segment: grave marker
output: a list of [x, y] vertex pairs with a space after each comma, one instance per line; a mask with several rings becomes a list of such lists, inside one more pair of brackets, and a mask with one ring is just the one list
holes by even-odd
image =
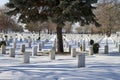
[[83, 67], [85, 67], [85, 54], [79, 54], [78, 57], [78, 68]]
[[9, 53], [10, 58], [11, 57], [15, 57], [15, 52], [14, 48], [10, 48]]

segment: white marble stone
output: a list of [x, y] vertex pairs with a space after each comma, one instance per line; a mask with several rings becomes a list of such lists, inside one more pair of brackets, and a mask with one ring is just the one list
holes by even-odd
[[16, 46], [16, 42], [13, 42], [12, 44], [12, 48], [14, 48], [15, 50]]
[[38, 49], [37, 47], [38, 51], [40, 51], [42, 50], [42, 44], [40, 42], [38, 45]]
[[93, 45], [90, 45], [89, 50], [89, 55], [93, 55]]
[[24, 52], [23, 55], [23, 63], [30, 63], [30, 53], [26, 52]]
[[31, 41], [28, 41], [28, 47], [31, 48]]
[[55, 60], [55, 47], [51, 47], [53, 48], [50, 50], [49, 56], [51, 60]]
[[120, 52], [120, 45], [119, 43], [119, 49], [118, 47], [119, 50], [119, 54]]
[[21, 52], [23, 52], [24, 54], [25, 50], [25, 44], [22, 44], [21, 47]]
[[69, 51], [71, 54], [71, 45], [69, 45]]
[[71, 51], [71, 55], [72, 57], [76, 57], [76, 48], [72, 48]]
[[108, 47], [109, 49], [108, 45], [105, 45], [104, 54], [108, 54], [109, 52], [108, 51]]
[[77, 62], [78, 60], [78, 68], [83, 67], [85, 67], [85, 54], [79, 54], [77, 60], [78, 58]]
[[15, 57], [15, 49], [14, 48], [10, 48], [9, 51], [9, 56], [11, 57]]
[[37, 46], [33, 46], [32, 49], [32, 56], [37, 56]]
[[1, 50], [2, 54], [6, 54], [6, 46], [5, 45], [1, 45]]

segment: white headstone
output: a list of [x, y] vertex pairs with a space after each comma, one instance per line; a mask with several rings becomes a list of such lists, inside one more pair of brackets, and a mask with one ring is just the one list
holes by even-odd
[[35, 42], [34, 38], [33, 40], [32, 38], [32, 44], [36, 43]]
[[31, 41], [28, 41], [28, 47], [31, 48]]
[[12, 48], [13, 47], [15, 50], [16, 46], [16, 42], [13, 42]]
[[17, 41], [17, 38], [15, 38], [12, 46], [15, 50], [16, 47]]
[[69, 45], [69, 42], [66, 42], [66, 46], [68, 49]]
[[20, 42], [22, 42], [22, 38], [20, 38]]
[[51, 47], [53, 48], [50, 50], [49, 56], [51, 60], [55, 60], [55, 47]]
[[90, 45], [89, 50], [89, 55], [93, 55], [93, 45]]
[[76, 57], [76, 48], [72, 48], [71, 51], [71, 55], [72, 57]]
[[9, 55], [11, 57], [15, 57], [15, 52], [14, 48], [10, 48], [9, 52], [10, 50]]
[[23, 63], [30, 63], [30, 53], [24, 52], [23, 55]]
[[1, 48], [2, 54], [6, 54], [6, 46], [5, 45], [1, 45]]
[[120, 43], [119, 45], [119, 54], [120, 52]]
[[9, 40], [6, 42], [8, 46], [10, 45], [10, 41]]
[[69, 45], [69, 51], [71, 54], [71, 45]]
[[14, 42], [17, 43], [17, 38], [16, 39], [15, 37]]
[[56, 53], [56, 41], [54, 41], [52, 47], [52, 49], [53, 47]]
[[27, 40], [27, 41], [32, 43], [32, 40], [29, 36]]
[[78, 57], [78, 68], [83, 67], [85, 67], [85, 54], [79, 54]]
[[78, 42], [78, 47], [80, 47], [80, 42]]
[[37, 56], [37, 46], [33, 46], [32, 49], [32, 56]]
[[41, 51], [42, 50], [42, 46], [40, 42], [38, 46], [38, 51]]
[[21, 52], [23, 52], [24, 54], [25, 50], [25, 45], [23, 43], [21, 46]]
[[117, 48], [118, 48], [118, 42], [115, 43]]
[[42, 48], [44, 45], [44, 41], [41, 42]]
[[82, 47], [82, 51], [85, 51], [85, 41], [83, 41]]
[[12, 39], [12, 35], [11, 37], [10, 35], [9, 42], [12, 43], [13, 37]]
[[108, 45], [105, 45], [104, 54], [108, 54]]

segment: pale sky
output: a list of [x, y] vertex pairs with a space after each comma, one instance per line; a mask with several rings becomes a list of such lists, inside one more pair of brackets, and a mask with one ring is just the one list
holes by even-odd
[[0, 6], [2, 6], [10, 0], [0, 0]]

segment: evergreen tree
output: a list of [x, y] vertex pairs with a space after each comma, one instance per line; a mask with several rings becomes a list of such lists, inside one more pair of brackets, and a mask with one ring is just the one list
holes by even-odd
[[9, 2], [5, 5], [10, 8], [10, 11], [7, 13], [10, 15], [15, 15], [19, 14], [19, 21], [27, 24], [28, 23], [32, 21], [45, 21], [50, 20], [58, 25], [56, 28], [57, 32], [58, 48], [58, 52], [63, 52], [63, 48], [62, 35], [62, 26], [63, 26], [65, 21], [68, 21], [74, 23], [79, 21], [80, 23], [81, 21], [81, 25], [93, 23], [97, 26], [99, 26], [97, 22], [96, 23], [96, 18], [92, 11], [93, 8], [95, 8], [91, 6], [92, 3], [96, 3], [98, 1], [96, 0], [9, 0]]

